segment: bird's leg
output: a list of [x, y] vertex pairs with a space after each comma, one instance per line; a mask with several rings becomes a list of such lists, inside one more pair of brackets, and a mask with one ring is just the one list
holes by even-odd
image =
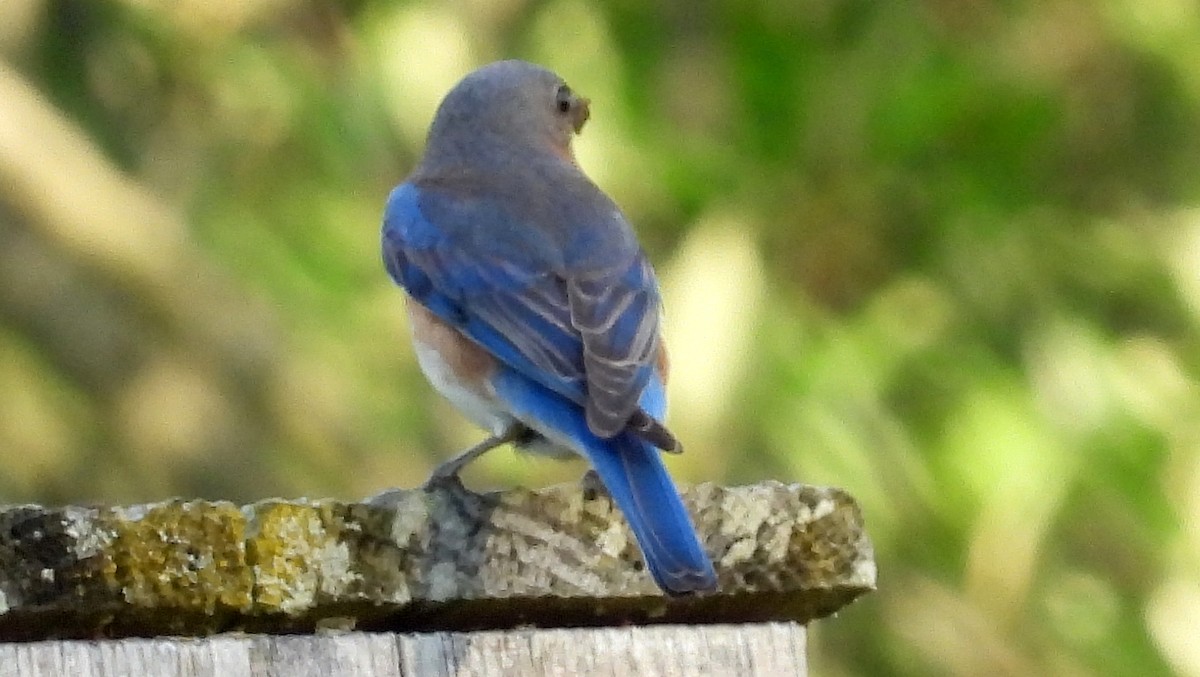
[[427, 487], [452, 478], [457, 479], [458, 475], [464, 467], [487, 452], [502, 445], [528, 437], [531, 432], [526, 426], [520, 423], [514, 423], [502, 433], [498, 435], [492, 435], [462, 452], [453, 458], [437, 466], [425, 484]]
[[[500, 434], [491, 436], [436, 467], [428, 480], [422, 486], [427, 489], [444, 482], [451, 481], [461, 490], [462, 486], [457, 474], [468, 464], [490, 450], [510, 442], [520, 442], [535, 434], [529, 428], [519, 423], [515, 423]], [[395, 507], [409, 492], [403, 489], [393, 488], [363, 500], [366, 504], [384, 507]]]

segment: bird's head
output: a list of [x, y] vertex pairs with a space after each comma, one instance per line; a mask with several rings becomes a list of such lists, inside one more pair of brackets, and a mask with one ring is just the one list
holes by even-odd
[[471, 145], [490, 146], [494, 144], [551, 151], [570, 160], [574, 158], [571, 149], [572, 136], [580, 132], [590, 115], [589, 100], [576, 94], [558, 75], [547, 69], [524, 61], [510, 60], [489, 64], [468, 74], [450, 91], [439, 106], [429, 137], [428, 152], [459, 153]]

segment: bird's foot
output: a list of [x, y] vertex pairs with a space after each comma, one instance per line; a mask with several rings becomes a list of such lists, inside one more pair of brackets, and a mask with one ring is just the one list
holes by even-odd
[[409, 494], [410, 490], [398, 488], [389, 488], [371, 496], [363, 499], [361, 503], [375, 507], [382, 508], [395, 508], [400, 505], [405, 497]]

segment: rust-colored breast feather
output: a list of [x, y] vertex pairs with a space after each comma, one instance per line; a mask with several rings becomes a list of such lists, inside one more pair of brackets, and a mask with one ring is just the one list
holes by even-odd
[[482, 348], [456, 330], [413, 299], [409, 298], [406, 303], [414, 337], [422, 343], [436, 350], [448, 367], [458, 379], [473, 385], [479, 384], [489, 377], [495, 365], [495, 358]]
[[655, 368], [665, 388], [669, 380], [670, 368], [670, 361], [665, 342], [660, 338], [658, 346], [658, 350], [655, 359]]

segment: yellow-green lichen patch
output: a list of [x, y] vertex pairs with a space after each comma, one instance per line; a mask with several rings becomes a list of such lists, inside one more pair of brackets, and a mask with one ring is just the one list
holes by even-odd
[[355, 572], [359, 578], [354, 588], [362, 598], [376, 603], [402, 605], [412, 602], [420, 585], [417, 570], [429, 541], [430, 508], [424, 492], [414, 490], [396, 492], [386, 505], [351, 504], [346, 506], [343, 513], [344, 529], [341, 537], [353, 554]]
[[[823, 495], [817, 496], [810, 506], [812, 518], [806, 529], [793, 532], [788, 555], [789, 560], [806, 562], [806, 583], [811, 586], [828, 585], [835, 580], [845, 583], [860, 581], [863, 585], [874, 587], [873, 573], [863, 581], [865, 571], [857, 565], [864, 560], [873, 561], [870, 545], [861, 531], [862, 518], [857, 504], [845, 493], [835, 489], [827, 489]], [[857, 530], [847, 525], [858, 525]]]
[[635, 544], [631, 533], [623, 519], [616, 517], [615, 513], [616, 509], [609, 497], [603, 496], [586, 497], [585, 492], [578, 492], [581, 503], [581, 511], [584, 517], [582, 521], [591, 534], [601, 553], [606, 556], [615, 560], [629, 558], [631, 553], [636, 557]]
[[252, 575], [246, 563], [244, 545], [245, 522], [238, 508], [232, 504], [175, 501], [146, 507], [115, 510], [110, 526], [114, 534], [110, 571], [115, 585], [128, 603], [134, 606], [201, 614], [211, 616], [218, 612], [247, 610], [251, 601]]
[[332, 600], [342, 600], [357, 577], [351, 569], [351, 559], [348, 546], [338, 538], [337, 520], [327, 507], [296, 503], [271, 502], [254, 505], [251, 511], [251, 533], [247, 543], [247, 556], [255, 571], [254, 595], [257, 613], [281, 612], [294, 615], [311, 611], [320, 596]]

